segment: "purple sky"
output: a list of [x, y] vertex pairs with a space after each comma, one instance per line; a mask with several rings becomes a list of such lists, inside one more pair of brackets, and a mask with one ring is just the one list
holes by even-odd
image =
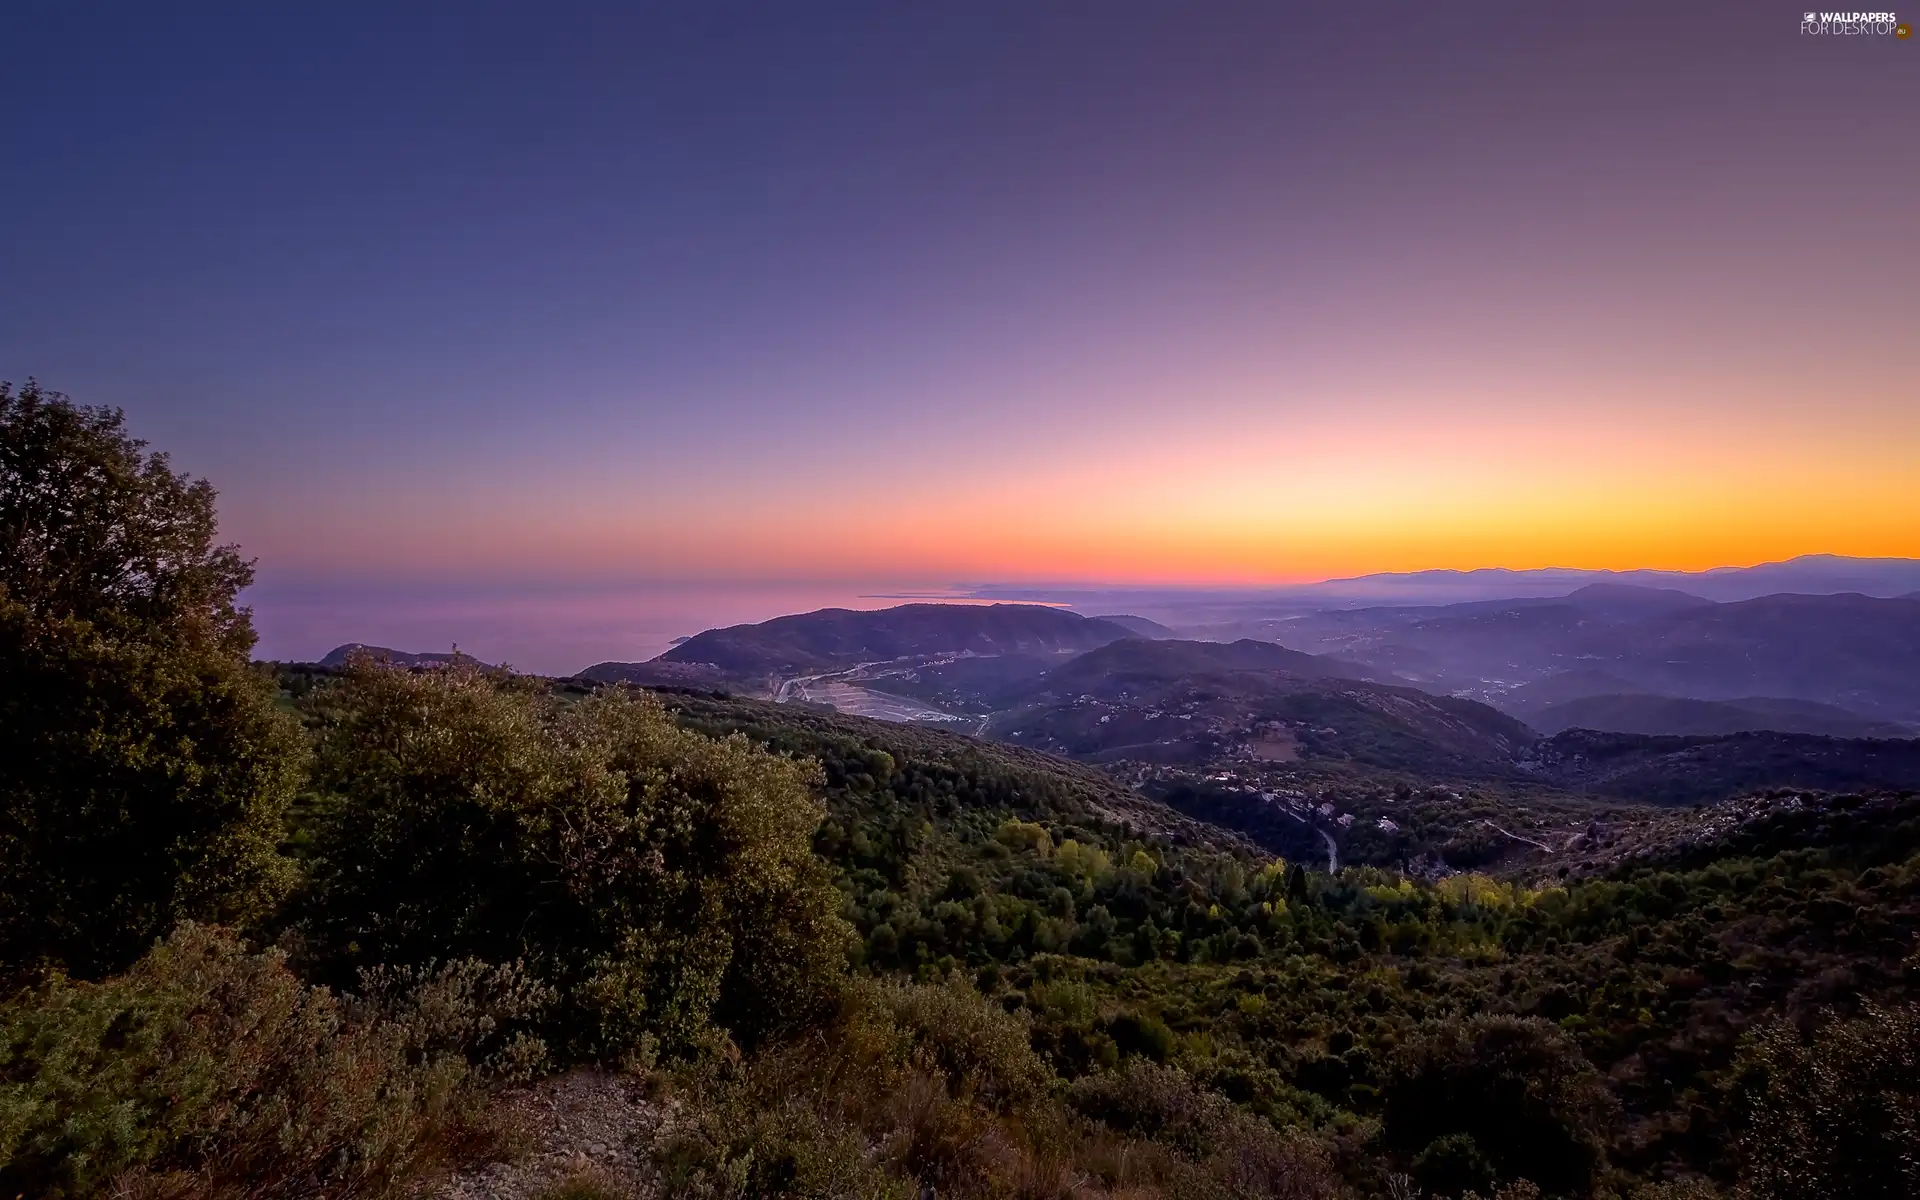
[[1806, 37], [1797, 11], [1750, 4], [1323, 5], [1123, 3], [225, 6], [14, 2], [0, 14], [0, 162], [0, 372], [128, 409], [134, 428], [221, 487], [226, 530], [262, 559], [263, 653], [309, 653], [354, 636], [384, 597], [414, 597], [424, 636], [459, 639], [461, 620], [423, 595], [549, 596], [557, 608], [504, 619], [503, 653], [609, 588], [796, 587], [823, 595], [983, 579], [1276, 581], [1428, 566], [1702, 566], [1815, 552], [1920, 555], [1920, 375], [1912, 349], [1919, 306], [1920, 44], [1883, 37]]

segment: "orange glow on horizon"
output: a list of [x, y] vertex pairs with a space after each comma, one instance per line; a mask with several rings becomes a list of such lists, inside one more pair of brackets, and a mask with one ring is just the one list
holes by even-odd
[[[1514, 403], [1473, 405], [1444, 396], [1426, 406], [1331, 407], [1310, 419], [1241, 419], [1237, 425], [1120, 422], [1058, 454], [1038, 438], [986, 454], [965, 447], [802, 470], [745, 470], [736, 478], [638, 494], [621, 474], [582, 472], [538, 487], [426, 495], [375, 520], [340, 520], [339, 501], [320, 523], [289, 518], [234, 532], [267, 563], [425, 574], [549, 573], [553, 576], [821, 580], [1097, 581], [1128, 584], [1282, 584], [1381, 572], [1477, 567], [1695, 570], [1784, 559], [1808, 553], [1920, 558], [1920, 417], [1898, 415], [1874, 426], [1826, 423], [1787, 406], [1755, 402], [1744, 411], [1598, 399], [1543, 418]], [[347, 541], [331, 530], [379, 529]]]

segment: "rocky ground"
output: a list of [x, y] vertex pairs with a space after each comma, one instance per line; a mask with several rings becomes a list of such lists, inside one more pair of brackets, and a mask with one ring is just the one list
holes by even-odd
[[632, 1078], [599, 1071], [581, 1070], [541, 1081], [502, 1096], [503, 1116], [520, 1134], [519, 1152], [512, 1159], [469, 1168], [450, 1178], [429, 1194], [432, 1200], [581, 1200], [587, 1197], [629, 1200], [653, 1200], [659, 1194], [647, 1167], [646, 1150], [661, 1120], [661, 1110], [643, 1097]]

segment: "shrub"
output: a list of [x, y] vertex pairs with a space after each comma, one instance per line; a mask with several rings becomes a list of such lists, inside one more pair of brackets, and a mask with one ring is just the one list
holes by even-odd
[[1213, 1152], [1235, 1122], [1236, 1112], [1225, 1098], [1200, 1088], [1187, 1073], [1176, 1067], [1136, 1062], [1122, 1070], [1089, 1076], [1076, 1081], [1069, 1095], [1074, 1109], [1118, 1132], [1167, 1143], [1197, 1158]]
[[962, 985], [919, 985], [894, 982], [854, 981], [835, 1019], [810, 1036], [771, 1048], [739, 1070], [711, 1063], [689, 1077], [687, 1119], [677, 1124], [660, 1148], [672, 1193], [694, 1196], [916, 1196], [921, 1180], [937, 1182], [941, 1195], [987, 1195], [1014, 1168], [1021, 1155], [1013, 1140], [1051, 1077], [1027, 1043], [1026, 1024]]
[[[1529, 1181], [1521, 1180], [1512, 1183], [1496, 1186], [1491, 1195], [1491, 1200], [1540, 1200], [1541, 1194], [1540, 1189]], [[1479, 1193], [1470, 1190], [1462, 1195], [1462, 1200], [1481, 1200]], [[1632, 1200], [1642, 1200], [1642, 1192], [1636, 1191]]]
[[94, 984], [55, 979], [0, 1006], [0, 1191], [53, 1198], [88, 1195], [232, 1197], [398, 1195], [475, 1131], [473, 1074], [458, 1053], [421, 1053], [401, 1024], [357, 1014], [326, 990], [301, 984], [275, 953], [251, 954], [215, 930], [186, 924], [122, 975]]
[[1073, 1109], [1113, 1131], [1174, 1148], [1181, 1159], [1163, 1170], [1165, 1194], [1184, 1197], [1270, 1197], [1302, 1200], [1339, 1194], [1338, 1180], [1321, 1145], [1300, 1131], [1278, 1129], [1242, 1110], [1217, 1093], [1203, 1089], [1181, 1069], [1135, 1060], [1122, 1070], [1083, 1078], [1074, 1083], [1068, 1097]]
[[1920, 1195], [1920, 1007], [1887, 1008], [1869, 1002], [1855, 1019], [1831, 1019], [1807, 1038], [1786, 1024], [1769, 1024], [1747, 1035], [1738, 1064], [1736, 1094], [1745, 1118], [1741, 1139], [1740, 1196], [1760, 1200], [1780, 1198], [1874, 1200]]
[[883, 983], [866, 985], [866, 996], [891, 1024], [904, 1059], [945, 1079], [955, 1093], [964, 1093], [1002, 1108], [1031, 1100], [1042, 1092], [1051, 1073], [1031, 1047], [1028, 1024], [1020, 1015], [1004, 1011], [961, 983], [944, 986]]
[[1412, 1161], [1413, 1175], [1424, 1185], [1442, 1195], [1474, 1194], [1481, 1187], [1491, 1188], [1496, 1182], [1494, 1168], [1471, 1135], [1457, 1132], [1436, 1138], [1420, 1151]]
[[684, 1067], [677, 1079], [684, 1089], [675, 1120], [664, 1127], [654, 1152], [667, 1194], [701, 1200], [795, 1197], [910, 1197], [918, 1191], [893, 1174], [876, 1147], [889, 1130], [881, 1114], [900, 1087], [905, 1071], [902, 1061], [909, 1045], [875, 994], [856, 989], [835, 1021], [812, 1036], [770, 1047], [740, 1065], [710, 1058]]
[[[1048, 1096], [1037, 1060], [1010, 1037], [1019, 1025], [961, 988], [862, 983], [854, 987], [837, 1020], [813, 1035], [770, 1049], [738, 1068], [710, 1062], [687, 1076], [677, 1116], [658, 1147], [670, 1194], [706, 1197], [914, 1196], [927, 1183], [942, 1197], [1129, 1197], [1133, 1200], [1327, 1200], [1342, 1192], [1321, 1146], [1301, 1133], [1274, 1129], [1169, 1068], [1146, 1066], [1143, 1074], [1083, 1080], [1071, 1092], [1075, 1105], [1114, 1122], [1087, 1119]], [[998, 1052], [964, 1051], [964, 1044], [983, 1033]]]
[[866, 1142], [859, 1129], [805, 1094], [760, 1105], [731, 1095], [709, 1097], [706, 1106], [688, 1115], [659, 1155], [668, 1194], [693, 1200], [774, 1200], [778, 1198], [826, 1198], [854, 1200], [907, 1200], [919, 1192], [909, 1181], [891, 1175], [882, 1164], [869, 1157]]
[[1129, 1010], [1118, 1014], [1109, 1025], [1109, 1033], [1123, 1054], [1144, 1056], [1156, 1062], [1164, 1062], [1173, 1053], [1176, 1043], [1175, 1035], [1162, 1019], [1155, 1015], [1137, 1013]]
[[361, 971], [354, 1009], [399, 1029], [412, 1056], [423, 1059], [455, 1054], [477, 1065], [485, 1075], [500, 1082], [519, 1083], [535, 1077], [548, 1065], [546, 1043], [531, 1031], [541, 1023], [555, 999], [552, 990], [528, 975], [522, 963], [494, 965], [469, 958], [417, 967], [377, 967]]
[[1601, 1078], [1566, 1035], [1547, 1022], [1531, 1018], [1491, 1016], [1428, 1023], [1393, 1059], [1382, 1085], [1387, 1146], [1413, 1160], [1425, 1186], [1450, 1188], [1486, 1182], [1486, 1173], [1500, 1179], [1534, 1181], [1549, 1195], [1587, 1195], [1604, 1164], [1606, 1139], [1616, 1104]]
[[1666, 1181], [1636, 1186], [1629, 1194], [1628, 1200], [1722, 1200], [1723, 1193], [1707, 1180], [1696, 1177], [1682, 1180]]
[[746, 1043], [799, 1026], [827, 1011], [844, 973], [849, 935], [810, 839], [822, 816], [814, 765], [760, 751], [739, 735], [716, 740], [676, 727], [654, 699], [611, 692], [568, 703], [467, 665], [416, 673], [361, 660], [310, 700], [319, 728], [315, 781], [325, 795], [315, 824], [313, 886], [304, 901], [304, 929], [318, 963], [337, 974], [364, 964], [418, 965], [452, 956], [525, 963], [556, 995], [549, 1027], [570, 1056], [642, 1057], [701, 1044], [714, 1020]]

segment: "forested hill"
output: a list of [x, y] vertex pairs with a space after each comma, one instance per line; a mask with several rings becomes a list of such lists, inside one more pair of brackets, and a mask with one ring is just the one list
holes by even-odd
[[[1910, 597], [1888, 599], [1856, 594], [1775, 594], [1720, 604], [1681, 593], [1611, 585], [1590, 587], [1556, 599], [1526, 598], [1438, 606], [1331, 610], [1233, 626], [1303, 651], [1341, 656], [1394, 672], [1427, 690], [1482, 699], [1526, 720], [1546, 705], [1595, 696], [1639, 695], [1722, 702], [1756, 697], [1819, 703], [1883, 722], [1920, 723], [1920, 606]], [[1686, 733], [1698, 715], [1678, 708], [1667, 714], [1678, 722], [1650, 731]], [[1655, 710], [1642, 710], [1641, 722], [1663, 716]], [[1776, 709], [1767, 715], [1777, 721], [1793, 715]]]
[[994, 721], [993, 734], [1077, 758], [1111, 763], [1126, 760], [1198, 766], [1238, 756], [1240, 747], [1267, 740], [1287, 759], [1351, 762], [1380, 768], [1499, 776], [1513, 774], [1513, 758], [1538, 736], [1521, 722], [1481, 703], [1370, 681], [1366, 667], [1251, 640], [1229, 643], [1135, 640], [1118, 642], [1073, 659], [1037, 682], [1025, 705]]
[[1763, 732], [1694, 737], [1603, 733], [1575, 728], [1542, 741], [1530, 749], [1521, 763], [1534, 777], [1560, 787], [1628, 799], [1675, 804], [1718, 800], [1767, 788], [1785, 787], [1834, 791], [1920, 788], [1920, 739], [1866, 739]]
[[1171, 628], [1158, 622], [1134, 615], [1120, 614], [1097, 614], [1092, 614], [1094, 619], [1113, 623], [1119, 625], [1140, 637], [1155, 639], [1175, 638], [1179, 635]]
[[1055, 669], [1047, 678], [1048, 689], [1063, 696], [1082, 692], [1106, 695], [1137, 686], [1148, 689], [1180, 680], [1200, 679], [1267, 678], [1276, 674], [1306, 678], [1380, 679], [1389, 676], [1358, 663], [1291, 650], [1274, 643], [1245, 639], [1229, 643], [1176, 640], [1131, 640], [1111, 643]]
[[1580, 647], [1584, 654], [1607, 660], [1605, 668], [1647, 684], [1645, 691], [1710, 698], [1767, 696], [1809, 699], [1900, 721], [1920, 714], [1920, 603], [1910, 599], [1882, 599], [1855, 594], [1825, 595], [1779, 594], [1736, 603], [1686, 610], [1646, 624], [1608, 629]]
[[1016, 745], [996, 744], [918, 725], [873, 720], [817, 709], [668, 689], [656, 693], [685, 726], [710, 735], [741, 734], [778, 752], [816, 759], [826, 767], [830, 797], [890, 791], [894, 802], [911, 807], [923, 819], [945, 822], [1014, 819], [1048, 822], [1098, 838], [1131, 836], [1243, 855], [1257, 853], [1252, 846], [1227, 830], [1188, 818], [1117, 783], [1106, 773]]
[[[825, 763], [829, 812], [815, 847], [835, 868], [867, 972], [964, 973], [1030, 1023], [1031, 1039], [1083, 1108], [1117, 1120], [1166, 1119], [1160, 1102], [1108, 1090], [1117, 1076], [1137, 1089], [1192, 1078], [1279, 1125], [1360, 1136], [1435, 1197], [1524, 1176], [1550, 1196], [1711, 1200], [1743, 1167], [1758, 1098], [1752, 1072], [1762, 1060], [1795, 1090], [1790, 1107], [1823, 1085], [1801, 1050], [1763, 1040], [1776, 1015], [1812, 1023], [1829, 1003], [1854, 1013], [1862, 996], [1893, 1003], [1911, 990], [1902, 965], [1920, 909], [1919, 809], [1913, 796], [1785, 797], [1623, 818], [1563, 855], [1573, 872], [1537, 890], [1467, 874], [1429, 885], [1370, 868], [1330, 876], [1251, 856], [1235, 841], [1198, 844], [1160, 808], [1117, 793], [1102, 778], [1054, 758], [898, 725], [708, 696], [663, 695], [681, 722], [707, 733], [732, 733]], [[1827, 1026], [1837, 1079], [1865, 1069], [1847, 1039], [1903, 1037], [1872, 1009], [1861, 1021]], [[1835, 1094], [1826, 1097], [1854, 1121], [1863, 1102]], [[1398, 1195], [1377, 1176], [1352, 1195]], [[1774, 1144], [1816, 1157], [1828, 1151], [1804, 1141]], [[1637, 1190], [1652, 1180], [1690, 1177], [1666, 1190]], [[1818, 1157], [1800, 1175], [1836, 1169]]]
[[1713, 735], [1752, 731], [1810, 734], [1839, 737], [1913, 737], [1920, 727], [1875, 720], [1835, 706], [1813, 701], [1757, 697], [1719, 701], [1641, 694], [1598, 694], [1544, 706], [1522, 715], [1529, 725], [1549, 735], [1573, 728], [1657, 735]]
[[1082, 652], [1134, 635], [1122, 625], [1040, 605], [910, 604], [872, 611], [830, 609], [702, 632], [663, 654], [655, 662], [712, 665], [727, 673], [747, 676], [835, 670], [866, 662], [949, 654], [1008, 655], [1051, 655]]

